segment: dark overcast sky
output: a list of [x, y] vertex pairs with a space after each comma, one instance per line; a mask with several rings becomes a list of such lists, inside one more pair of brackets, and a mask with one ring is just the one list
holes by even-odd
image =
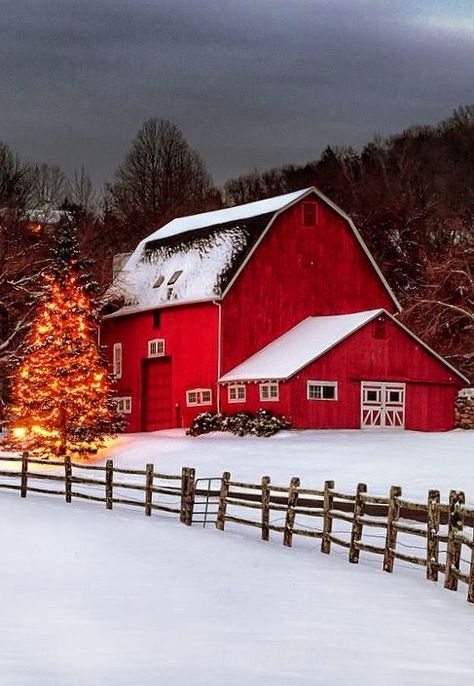
[[67, 172], [84, 165], [97, 184], [112, 176], [139, 125], [148, 117], [167, 118], [180, 124], [190, 144], [199, 150], [216, 182], [250, 170], [316, 158], [326, 144], [361, 146], [376, 133], [387, 135], [414, 124], [433, 123], [449, 116], [454, 107], [474, 101], [474, 0], [227, 0], [0, 0], [0, 137], [26, 160], [60, 165]]

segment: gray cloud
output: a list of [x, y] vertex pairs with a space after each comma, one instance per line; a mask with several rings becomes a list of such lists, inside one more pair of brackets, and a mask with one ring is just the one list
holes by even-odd
[[231, 175], [288, 162], [302, 162], [316, 157], [326, 143], [361, 146], [377, 132], [387, 135], [411, 124], [433, 122], [447, 116], [454, 107], [473, 100], [472, 83], [473, 44], [467, 21], [469, 6], [461, 0], [451, 3], [448, 16], [442, 1], [362, 0], [55, 0], [4, 0], [0, 28], [0, 137], [27, 159], [59, 164], [67, 171], [84, 164], [98, 183], [111, 176], [143, 119], [153, 116], [170, 118], [181, 125], [190, 143], [200, 151], [218, 182]]

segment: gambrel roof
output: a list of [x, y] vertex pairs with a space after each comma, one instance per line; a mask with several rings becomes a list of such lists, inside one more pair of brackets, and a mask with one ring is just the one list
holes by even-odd
[[252, 381], [264, 381], [268, 380], [285, 381], [333, 348], [374, 319], [382, 315], [387, 317], [401, 328], [420, 345], [451, 371], [468, 384], [468, 379], [458, 371], [389, 313], [383, 309], [338, 315], [308, 317], [278, 338], [221, 377], [218, 381], [222, 384]]
[[175, 219], [140, 242], [109, 290], [108, 297], [124, 296], [124, 305], [109, 317], [114, 317], [145, 310], [180, 304], [217, 300], [223, 297], [278, 215], [302, 199], [313, 194], [330, 206], [347, 221], [380, 279], [398, 308], [399, 304], [349, 217], [320, 192], [312, 187], [295, 192], [247, 204]]

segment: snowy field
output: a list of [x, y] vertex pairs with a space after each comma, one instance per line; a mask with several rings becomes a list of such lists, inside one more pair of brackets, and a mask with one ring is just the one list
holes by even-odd
[[[270, 543], [260, 542], [257, 530], [232, 527], [226, 533], [198, 526], [186, 527], [170, 517], [117, 507], [111, 513], [98, 504], [76, 501], [67, 506], [60, 498], [30, 495], [22, 501], [17, 494], [0, 490], [0, 528], [3, 555], [0, 576], [3, 599], [0, 621], [0, 686], [156, 686], [243, 686], [317, 685], [430, 686], [471, 683], [474, 676], [474, 607], [467, 603], [464, 584], [456, 594], [424, 579], [424, 570], [397, 561], [392, 575], [381, 572], [381, 558], [363, 553], [358, 566], [347, 563], [347, 551], [334, 546], [329, 557], [319, 553], [319, 542], [297, 538], [292, 549], [284, 548], [277, 534]], [[183, 466], [195, 466], [199, 476], [218, 476], [227, 468], [235, 478], [256, 481], [263, 474], [271, 474], [273, 482], [285, 484], [292, 475], [300, 476], [304, 485], [318, 487], [325, 479], [333, 478], [338, 488], [352, 491], [358, 481], [367, 481], [370, 492], [385, 494], [391, 484], [401, 484], [407, 497], [425, 499], [428, 487], [440, 487], [444, 499], [452, 486], [466, 491], [467, 501], [472, 503], [474, 492], [474, 433], [457, 431], [443, 434], [338, 432], [285, 432], [270, 439], [238, 438], [221, 434], [188, 439], [181, 430], [119, 437], [99, 458], [113, 458], [116, 465], [139, 467], [151, 461], [160, 472], [175, 473]]]
[[148, 462], [154, 463], [157, 470], [166, 473], [178, 473], [182, 466], [196, 467], [198, 477], [221, 476], [224, 470], [230, 471], [234, 479], [258, 483], [262, 475], [270, 475], [274, 484], [287, 485], [291, 476], [300, 476], [302, 486], [318, 488], [328, 479], [333, 479], [338, 490], [354, 491], [358, 481], [367, 483], [369, 493], [386, 496], [391, 485], [401, 485], [405, 497], [424, 501], [430, 488], [438, 488], [447, 500], [449, 489], [465, 490], [467, 502], [474, 502], [474, 433], [459, 430], [445, 433], [427, 433], [403, 431], [366, 432], [362, 431], [304, 431], [282, 432], [271, 438], [237, 437], [227, 434], [215, 433], [195, 438], [187, 437], [181, 429], [146, 434], [124, 435], [102, 454], [103, 459], [113, 459], [116, 466], [142, 466]]

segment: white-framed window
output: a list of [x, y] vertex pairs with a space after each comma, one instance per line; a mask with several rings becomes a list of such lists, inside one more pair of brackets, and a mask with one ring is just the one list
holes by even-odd
[[233, 384], [228, 386], [228, 402], [231, 403], [246, 402], [246, 386], [239, 384]]
[[113, 343], [113, 373], [116, 379], [120, 379], [122, 376], [122, 343]]
[[124, 414], [130, 414], [132, 411], [132, 401], [131, 397], [120, 397], [115, 399], [117, 411]]
[[275, 382], [269, 383], [260, 383], [259, 388], [260, 401], [266, 402], [267, 401], [279, 401], [279, 384]]
[[338, 399], [338, 386], [337, 382], [329, 381], [317, 381], [309, 380], [307, 383], [307, 400], [330, 400], [334, 401]]
[[197, 406], [212, 405], [212, 393], [211, 389], [198, 388], [186, 391], [186, 402], [187, 406]]
[[148, 341], [148, 358], [154, 357], [165, 356], [165, 339], [153, 339]]

